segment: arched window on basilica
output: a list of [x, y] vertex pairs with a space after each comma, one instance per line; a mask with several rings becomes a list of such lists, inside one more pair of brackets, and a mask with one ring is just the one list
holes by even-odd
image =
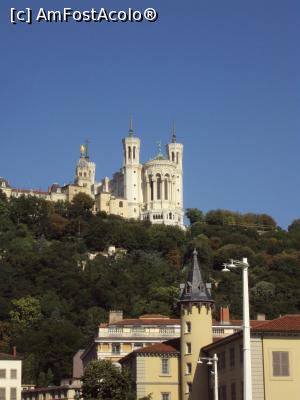
[[161, 200], [161, 188], [162, 184], [161, 175], [159, 174], [156, 175], [157, 183], [157, 200]]
[[152, 201], [154, 200], [154, 183], [151, 175], [149, 178], [150, 195], [151, 202]]
[[165, 175], [164, 184], [164, 196], [165, 200], [168, 200], [169, 195], [168, 190], [168, 185], [169, 175], [167, 174]]

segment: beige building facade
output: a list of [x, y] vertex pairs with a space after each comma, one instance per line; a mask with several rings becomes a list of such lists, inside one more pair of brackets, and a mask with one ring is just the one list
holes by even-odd
[[[284, 399], [293, 400], [299, 399], [300, 387], [300, 315], [288, 315], [269, 321], [261, 322], [251, 329], [251, 354], [252, 386], [253, 400], [280, 400]], [[243, 400], [243, 338], [242, 331], [222, 339], [203, 348], [202, 350], [206, 355], [211, 356], [216, 352], [218, 359], [219, 400]], [[211, 379], [210, 385], [212, 393], [213, 382]]]
[[[181, 313], [181, 320], [180, 338], [134, 350], [119, 361], [122, 367], [130, 369], [136, 393], [136, 399], [152, 394], [152, 400], [214, 400], [214, 377], [212, 373], [212, 366], [204, 362], [199, 362], [202, 357], [212, 358], [216, 353], [218, 357], [218, 390], [219, 400], [243, 400], [243, 333], [241, 325], [242, 321], [230, 320], [228, 307], [221, 308], [221, 318], [219, 322], [212, 320], [212, 309], [214, 304], [206, 285], [203, 280], [196, 253], [194, 250], [192, 267], [181, 293], [179, 302]], [[252, 400], [298, 400], [300, 391], [300, 315], [287, 315], [274, 320], [266, 321], [263, 315], [259, 315], [257, 320], [251, 320], [251, 338]], [[159, 377], [162, 365], [167, 376]], [[162, 360], [169, 357], [173, 357], [171, 361]]]
[[52, 400], [56, 399], [65, 400], [76, 400], [80, 399], [81, 387], [81, 382], [80, 381], [76, 382], [72, 382], [71, 384], [67, 383], [60, 386], [51, 386], [43, 388], [30, 388], [22, 390], [22, 395], [21, 400]]
[[179, 337], [180, 335], [180, 320], [170, 318], [165, 316], [153, 314], [154, 315], [143, 315], [135, 319], [123, 319], [123, 315], [122, 311], [110, 311], [109, 323], [104, 323], [99, 326], [97, 334], [90, 346], [85, 350], [81, 356], [83, 364], [83, 369], [91, 360], [100, 359], [109, 360], [113, 362], [118, 362], [121, 358], [134, 351], [153, 344], [153, 345], [169, 339]]
[[177, 400], [180, 396], [180, 364], [179, 360], [180, 354], [180, 339], [178, 338], [161, 343], [135, 350], [121, 360], [122, 368], [127, 368], [130, 372], [133, 381], [137, 400], [150, 394], [153, 400]]

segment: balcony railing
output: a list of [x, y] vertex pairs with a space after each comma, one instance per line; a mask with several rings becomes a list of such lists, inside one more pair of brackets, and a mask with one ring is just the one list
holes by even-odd
[[101, 330], [99, 332], [99, 337], [159, 337], [179, 337], [180, 335], [180, 329], [176, 330], [172, 328], [170, 329], [166, 328], [158, 331], [138, 330], [133, 330], [125, 331], [122, 329], [115, 328], [117, 329]]
[[[108, 330], [106, 329], [100, 329], [99, 333], [99, 337], [107, 338], [111, 337], [132, 338], [151, 338], [149, 337], [158, 338], [174, 338], [180, 336], [180, 328], [175, 329], [173, 328], [164, 328], [156, 331], [152, 331], [140, 329], [125, 330], [121, 328], [112, 328]], [[220, 327], [216, 326], [212, 328], [213, 332], [213, 336], [217, 336], [221, 337], [226, 336], [239, 331], [243, 328], [240, 326], [228, 326]]]
[[227, 327], [213, 327], [213, 336], [224, 337], [237, 332], [240, 331], [241, 331], [242, 327], [238, 326], [232, 327], [234, 326], [229, 326]]

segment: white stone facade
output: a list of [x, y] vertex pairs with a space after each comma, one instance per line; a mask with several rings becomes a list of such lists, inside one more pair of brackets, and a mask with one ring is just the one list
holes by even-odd
[[127, 218], [131, 218], [139, 220], [147, 220], [156, 223], [183, 227], [184, 210], [183, 205], [183, 169], [182, 165], [183, 155], [183, 144], [177, 143], [175, 133], [173, 133], [172, 140], [166, 147], [166, 155], [162, 154], [160, 150], [155, 158], [142, 164], [140, 160], [141, 140], [134, 134], [131, 126], [128, 136], [123, 139], [123, 166], [118, 172], [114, 173], [112, 178], [105, 177], [100, 181], [96, 182], [96, 164], [90, 160], [87, 146], [82, 145], [80, 149], [80, 157], [76, 166], [74, 183], [63, 186], [56, 184], [51, 185], [47, 193], [33, 190], [12, 188], [4, 178], [0, 178], [0, 189], [9, 197], [18, 197], [22, 195], [32, 195], [52, 201], [65, 200], [71, 201], [76, 194], [83, 193], [90, 195], [95, 201], [94, 212], [104, 211], [110, 214], [115, 214]]
[[22, 361], [15, 356], [11, 356], [6, 354], [0, 353], [0, 398], [4, 400], [21, 400], [21, 387], [22, 365]]
[[182, 167], [183, 149], [183, 145], [176, 142], [176, 138], [173, 134], [172, 143], [166, 145], [167, 153], [166, 157], [161, 152], [153, 159], [148, 161], [143, 164], [140, 163], [140, 138], [133, 136], [132, 129], [126, 138], [123, 139], [123, 167], [119, 173], [115, 174], [109, 184], [110, 191], [112, 196], [123, 197], [127, 203], [127, 217], [142, 220], [148, 220], [154, 223], [162, 223], [168, 225], [175, 225], [183, 227], [183, 218], [184, 214], [183, 203], [183, 171]]

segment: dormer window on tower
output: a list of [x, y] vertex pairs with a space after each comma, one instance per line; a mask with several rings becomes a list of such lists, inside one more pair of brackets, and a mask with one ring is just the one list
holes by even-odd
[[198, 287], [198, 288], [200, 292], [204, 292], [205, 290], [205, 288], [203, 284], [200, 284]]
[[185, 290], [186, 294], [191, 294], [191, 290], [192, 288], [190, 282], [187, 282], [187, 284]]

